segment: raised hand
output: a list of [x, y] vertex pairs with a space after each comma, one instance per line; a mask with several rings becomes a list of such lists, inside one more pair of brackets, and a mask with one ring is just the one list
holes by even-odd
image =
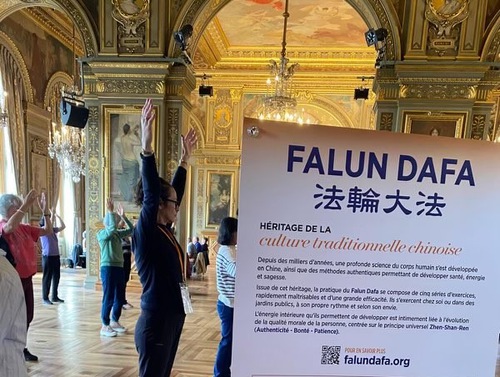
[[[44, 191], [43, 190], [39, 196], [37, 196], [38, 202], [38, 204], [42, 212], [45, 213], [47, 204], [46, 197], [46, 195]], [[33, 189], [32, 191], [34, 191]], [[30, 192], [31, 194], [31, 191]]]
[[195, 131], [192, 127], [185, 136], [182, 136], [182, 151], [181, 160], [182, 160], [187, 162], [190, 157], [192, 152], [196, 149], [197, 140], [197, 136]]
[[106, 202], [106, 206], [109, 212], [113, 212], [114, 210], [114, 202], [112, 198], [110, 197], [108, 197]]
[[122, 205], [119, 201], [116, 206], [116, 211], [119, 216], [122, 217], [124, 216], [124, 210]]
[[153, 127], [153, 123], [156, 116], [151, 99], [147, 99], [142, 109], [141, 120], [142, 147], [144, 152], [152, 152], [152, 145], [153, 131], [154, 133]]

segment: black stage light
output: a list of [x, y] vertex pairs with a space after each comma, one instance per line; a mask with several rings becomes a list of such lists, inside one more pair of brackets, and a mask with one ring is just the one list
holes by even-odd
[[62, 98], [60, 103], [61, 119], [62, 124], [83, 129], [86, 126], [89, 115], [89, 110], [85, 107], [83, 102], [78, 100], [72, 99], [73, 103], [68, 101], [64, 98]]
[[187, 48], [189, 43], [189, 39], [191, 38], [193, 31], [193, 26], [189, 24], [185, 24], [179, 31], [175, 32], [174, 33], [174, 38], [175, 42], [179, 45], [182, 51], [185, 51]]
[[369, 93], [369, 89], [367, 88], [356, 88], [354, 91], [354, 99], [356, 100], [360, 99], [364, 99], [364, 100], [368, 99]]
[[366, 32], [365, 33], [365, 38], [367, 45], [367, 46], [371, 46], [383, 41], [384, 41], [388, 34], [388, 31], [384, 28], [380, 28], [376, 30], [372, 28], [371, 28]]
[[208, 96], [212, 97], [213, 95], [213, 86], [205, 85], [200, 85], [199, 88], [199, 95], [202, 96]]

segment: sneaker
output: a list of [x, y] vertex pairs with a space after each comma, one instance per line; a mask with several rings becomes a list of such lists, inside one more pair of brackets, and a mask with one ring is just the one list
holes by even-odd
[[111, 329], [118, 333], [124, 333], [128, 330], [118, 322], [112, 321], [111, 320], [110, 327]]
[[52, 303], [49, 299], [43, 299], [43, 304], [48, 305], [53, 305], [53, 301]]
[[121, 307], [125, 310], [128, 310], [133, 308], [135, 307], [131, 304], [127, 302], [128, 303], [126, 303]]
[[31, 354], [27, 348], [24, 348], [23, 352], [25, 360], [26, 361], [38, 361], [38, 357], [32, 354]]
[[57, 297], [58, 298], [54, 298], [53, 297], [52, 302], [57, 303], [64, 303], [64, 300]]
[[100, 335], [102, 336], [111, 337], [115, 337], [117, 336], [117, 332], [112, 328], [109, 326], [103, 325], [100, 331]]

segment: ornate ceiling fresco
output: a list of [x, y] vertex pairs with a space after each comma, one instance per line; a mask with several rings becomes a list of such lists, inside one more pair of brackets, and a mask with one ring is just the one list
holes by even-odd
[[[343, 0], [324, 0], [320, 2], [313, 2], [309, 0], [291, 0], [289, 6], [289, 14], [287, 36], [287, 47], [300, 46], [306, 46], [312, 49], [316, 47], [342, 48], [343, 47], [366, 48], [364, 34], [367, 28], [363, 20], [352, 7]], [[217, 20], [221, 26], [228, 41], [231, 46], [275, 46], [279, 48], [282, 39], [284, 2], [279, 0], [232, 0], [217, 16]]]
[[[318, 2], [307, 0], [290, 0], [286, 42], [287, 56], [291, 62], [300, 64], [297, 76], [299, 81], [307, 75], [309, 84], [316, 79], [321, 87], [326, 76], [340, 78], [349, 81], [348, 85], [352, 87], [354, 82], [360, 82], [355, 78], [362, 75], [373, 76], [376, 53], [375, 48], [366, 46], [364, 34], [368, 29], [366, 23], [357, 11], [344, 0], [325, 0]], [[204, 72], [218, 76], [222, 75], [243, 76], [244, 82], [249, 83], [248, 72], [267, 77], [269, 60], [278, 58], [282, 47], [284, 0], [232, 0], [215, 16], [204, 30], [197, 48], [193, 52], [196, 72]]]

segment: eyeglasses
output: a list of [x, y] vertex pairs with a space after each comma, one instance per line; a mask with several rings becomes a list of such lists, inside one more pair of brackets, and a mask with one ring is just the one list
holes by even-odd
[[167, 202], [169, 202], [174, 203], [175, 207], [180, 207], [180, 203], [176, 200], [168, 199], [168, 198], [164, 200]]

